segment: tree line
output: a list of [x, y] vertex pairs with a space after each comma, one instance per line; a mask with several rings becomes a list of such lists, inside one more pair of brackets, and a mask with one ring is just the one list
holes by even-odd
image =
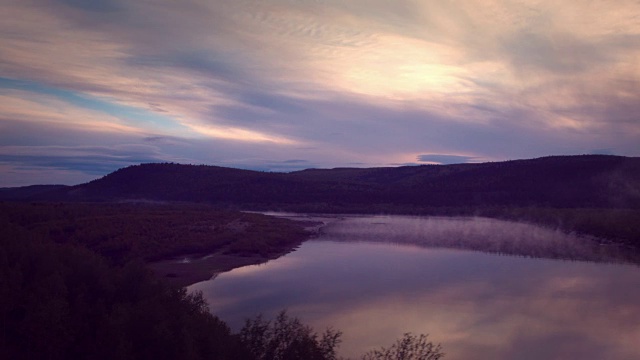
[[[283, 312], [276, 319], [266, 320], [261, 317], [249, 319], [239, 333], [232, 333], [227, 324], [209, 312], [207, 305], [201, 294], [189, 294], [185, 289], [172, 286], [152, 274], [145, 266], [142, 257], [129, 254], [116, 260], [108, 258], [109, 253], [89, 242], [84, 246], [80, 238], [64, 241], [66, 218], [112, 214], [105, 217], [110, 223], [117, 219], [108, 206], [96, 209], [40, 204], [37, 210], [0, 211], [0, 359], [138, 359], [303, 360], [337, 360], [341, 333], [330, 329], [319, 335], [314, 330]], [[373, 350], [361, 357], [368, 360], [409, 359], [436, 360], [443, 356], [441, 348], [427, 341], [425, 337], [408, 334], [390, 347]], [[137, 208], [136, 213], [155, 212], [160, 209]], [[133, 215], [116, 206], [125, 216], [121, 220]], [[50, 229], [63, 227], [62, 235]], [[225, 214], [232, 217], [239, 214]]]

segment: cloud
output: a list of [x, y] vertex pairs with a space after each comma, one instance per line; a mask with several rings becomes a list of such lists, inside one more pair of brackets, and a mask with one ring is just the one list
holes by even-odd
[[[96, 177], [83, 171], [63, 170], [52, 168], [43, 168], [35, 166], [25, 167], [27, 166], [15, 166], [8, 164], [0, 163], [0, 170], [3, 176], [0, 183], [0, 187], [17, 187], [35, 184], [43, 184], [52, 185], [54, 184], [73, 185], [87, 182], [95, 179]], [[37, 179], [37, 182], [31, 181], [25, 181], [25, 179]]]
[[94, 176], [107, 173], [132, 164], [163, 161], [162, 155], [157, 147], [134, 144], [110, 147], [100, 146], [87, 147], [77, 146], [72, 147], [66, 146], [0, 146], [0, 163], [11, 164], [15, 167], [22, 168], [51, 168], [62, 170], [80, 171]]
[[[322, 167], [361, 163], [373, 166], [413, 162], [422, 154], [456, 154], [488, 160], [589, 152], [593, 148], [607, 148], [621, 155], [640, 155], [639, 86], [640, 8], [634, 0], [619, 0], [614, 8], [605, 3], [560, 3], [548, 0], [437, 2], [392, 1], [195, 1], [96, 1], [36, 1], [1, 4], [4, 20], [0, 25], [0, 122], [30, 123], [8, 143], [39, 136], [26, 131], [40, 124], [48, 128], [93, 130], [111, 140], [162, 136], [182, 140], [177, 158], [189, 151], [189, 158], [208, 163], [242, 165], [302, 158]], [[93, 135], [83, 144], [76, 145], [95, 144]], [[164, 143], [162, 151], [174, 152]]]
[[424, 154], [417, 156], [417, 161], [422, 162], [441, 164], [456, 164], [463, 163], [478, 162], [479, 158], [475, 157], [457, 155], [435, 154]]
[[615, 153], [611, 150], [613, 149], [594, 149], [590, 151], [589, 154], [604, 155], [615, 155]]
[[319, 167], [317, 163], [314, 163], [306, 160], [296, 159], [279, 161], [273, 160], [266, 160], [259, 162], [255, 162], [252, 164], [247, 164], [244, 168], [251, 170], [261, 171], [276, 172], [289, 172], [302, 170], [311, 168], [315, 168]]
[[110, 0], [97, 0], [89, 2], [84, 1], [80, 0], [59, 0], [58, 2], [86, 11], [100, 13], [110, 12], [114, 12], [122, 9], [118, 1]]

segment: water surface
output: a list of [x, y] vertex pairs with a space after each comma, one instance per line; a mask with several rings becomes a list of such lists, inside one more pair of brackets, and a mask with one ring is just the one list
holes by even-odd
[[[271, 317], [284, 308], [318, 330], [329, 326], [344, 331], [340, 354], [354, 358], [372, 348], [389, 344], [405, 332], [428, 333], [433, 341], [442, 343], [447, 359], [640, 359], [640, 269], [635, 265], [613, 263], [615, 256], [598, 246], [596, 241], [533, 226], [496, 220], [396, 217], [348, 217], [325, 226], [323, 235], [305, 243], [296, 251], [266, 264], [240, 268], [220, 275], [213, 280], [192, 285], [189, 290], [202, 290], [213, 312], [238, 330], [246, 317], [261, 313]], [[567, 258], [573, 253], [582, 261], [567, 261], [550, 258]], [[481, 248], [496, 254], [465, 250], [464, 248]], [[549, 244], [559, 244], [555, 250]], [[528, 256], [523, 249], [533, 252]]]

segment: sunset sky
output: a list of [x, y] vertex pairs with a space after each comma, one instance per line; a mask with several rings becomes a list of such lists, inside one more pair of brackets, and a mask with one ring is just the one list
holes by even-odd
[[352, 167], [495, 161], [563, 154], [608, 154], [640, 156], [640, 2], [636, 0], [597, 1], [517, 0], [421, 0], [299, 0], [91, 0], [0, 0], [0, 186], [87, 182], [124, 166], [145, 162], [172, 162], [217, 165], [269, 171], [288, 171], [314, 167]]

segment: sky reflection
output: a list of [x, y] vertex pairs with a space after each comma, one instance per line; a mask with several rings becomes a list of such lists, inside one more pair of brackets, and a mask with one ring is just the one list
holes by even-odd
[[582, 262], [573, 262], [498, 255], [476, 252], [383, 243], [333, 241], [331, 230], [320, 239], [304, 243], [297, 251], [267, 264], [243, 268], [222, 274], [213, 281], [196, 284], [189, 289], [203, 291], [213, 311], [237, 330], [246, 317], [261, 313], [271, 317], [284, 308], [319, 330], [330, 326], [344, 331], [344, 342], [340, 348], [342, 355], [354, 357], [373, 347], [390, 343], [405, 332], [430, 333], [432, 340], [442, 343], [448, 359], [563, 359], [570, 358], [593, 359], [635, 359], [640, 357], [640, 306], [640, 271], [636, 266]]

